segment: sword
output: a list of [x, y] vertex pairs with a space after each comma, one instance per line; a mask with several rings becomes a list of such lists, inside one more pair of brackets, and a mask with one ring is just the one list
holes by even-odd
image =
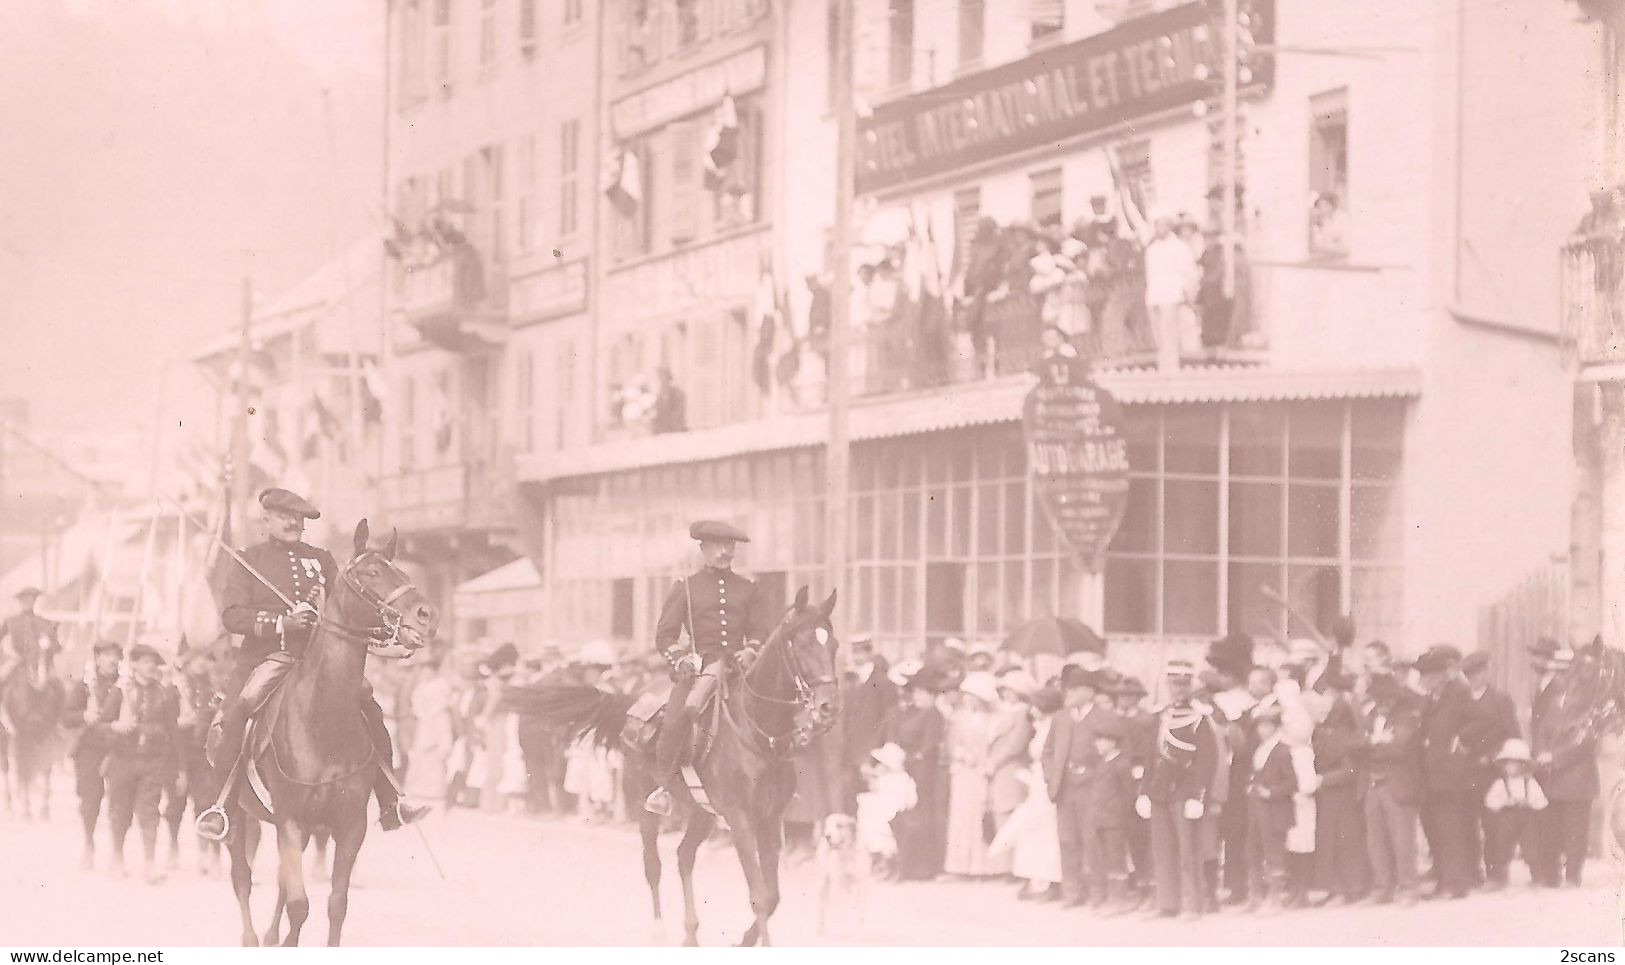
[[172, 505], [182, 516], [207, 535], [214, 545], [226, 553], [252, 576], [272, 592], [292, 611], [295, 607], [294, 602], [253, 566], [236, 550], [223, 541], [220, 537], [201, 524], [183, 507], [176, 500], [164, 493], [159, 493], [161, 497]]

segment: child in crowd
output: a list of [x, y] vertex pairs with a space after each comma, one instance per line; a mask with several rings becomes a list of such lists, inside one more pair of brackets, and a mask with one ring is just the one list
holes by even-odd
[[1507, 886], [1507, 871], [1516, 850], [1520, 851], [1526, 864], [1530, 863], [1530, 844], [1534, 831], [1536, 814], [1547, 807], [1548, 801], [1542, 787], [1530, 772], [1531, 759], [1529, 746], [1522, 740], [1514, 738], [1506, 741], [1496, 758], [1501, 774], [1490, 785], [1485, 797], [1486, 819], [1486, 864], [1499, 869], [1498, 876], [1487, 883], [1490, 890], [1501, 890]]
[[1248, 791], [1249, 823], [1247, 837], [1250, 870], [1249, 909], [1259, 908], [1267, 892], [1272, 910], [1281, 907], [1287, 886], [1286, 858], [1287, 834], [1295, 822], [1294, 797], [1298, 790], [1298, 782], [1289, 747], [1282, 741], [1280, 704], [1267, 701], [1254, 710], [1254, 724], [1257, 736]]
[[1120, 914], [1132, 907], [1128, 890], [1128, 832], [1135, 795], [1136, 781], [1132, 774], [1132, 758], [1122, 750], [1127, 736], [1124, 720], [1114, 715], [1102, 717], [1094, 728], [1094, 747], [1100, 760], [1087, 779], [1085, 790], [1085, 862], [1090, 874], [1089, 904], [1093, 907], [1109, 906], [1106, 914]]
[[881, 869], [883, 875], [890, 877], [897, 853], [897, 843], [890, 823], [897, 815], [914, 807], [918, 801], [916, 785], [905, 769], [906, 753], [898, 744], [890, 742], [871, 752], [874, 764], [867, 769], [867, 790], [856, 796], [856, 818], [859, 844], [870, 854], [872, 867]]

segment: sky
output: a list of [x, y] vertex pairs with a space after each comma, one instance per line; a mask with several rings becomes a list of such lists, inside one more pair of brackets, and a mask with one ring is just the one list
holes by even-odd
[[105, 429], [147, 429], [153, 424], [161, 372], [170, 364], [163, 419], [175, 421], [212, 414], [212, 396], [184, 360], [193, 347], [238, 323], [244, 273], [251, 275], [259, 298], [269, 300], [380, 224], [384, 0], [10, 0], [0, 4], [0, 221], [0, 396], [27, 396], [36, 436]]

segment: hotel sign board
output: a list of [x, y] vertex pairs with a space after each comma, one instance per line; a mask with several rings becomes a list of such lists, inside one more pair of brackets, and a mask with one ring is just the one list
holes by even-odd
[[1034, 494], [1054, 528], [1088, 571], [1097, 573], [1126, 509], [1129, 487], [1128, 443], [1118, 402], [1090, 379], [1086, 364], [1076, 357], [1049, 356], [1037, 366], [1039, 381], [1024, 400], [1023, 415], [1029, 473]]
[[[1218, 92], [1221, 30], [1213, 15], [1220, 5], [1195, 1], [1128, 21], [1106, 31], [1068, 44], [1042, 50], [1022, 60], [961, 78], [955, 82], [881, 105], [859, 123], [856, 189], [862, 195], [1105, 129], [1132, 120], [1191, 105]], [[1254, 45], [1273, 43], [1274, 0], [1243, 0], [1248, 36]], [[1246, 89], [1268, 88], [1273, 82], [1273, 57], [1251, 57]]]

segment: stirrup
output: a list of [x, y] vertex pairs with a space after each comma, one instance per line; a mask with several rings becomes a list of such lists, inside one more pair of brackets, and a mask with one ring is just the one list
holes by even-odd
[[672, 812], [673, 801], [670, 792], [660, 785], [650, 792], [644, 803], [644, 810], [660, 817], [669, 817]]
[[[194, 819], [194, 830], [198, 835], [206, 840], [214, 842], [223, 842], [230, 832], [230, 824], [229, 817], [224, 809], [219, 804], [211, 806]], [[218, 833], [205, 830], [204, 823], [209, 816], [219, 814], [221, 828]]]

